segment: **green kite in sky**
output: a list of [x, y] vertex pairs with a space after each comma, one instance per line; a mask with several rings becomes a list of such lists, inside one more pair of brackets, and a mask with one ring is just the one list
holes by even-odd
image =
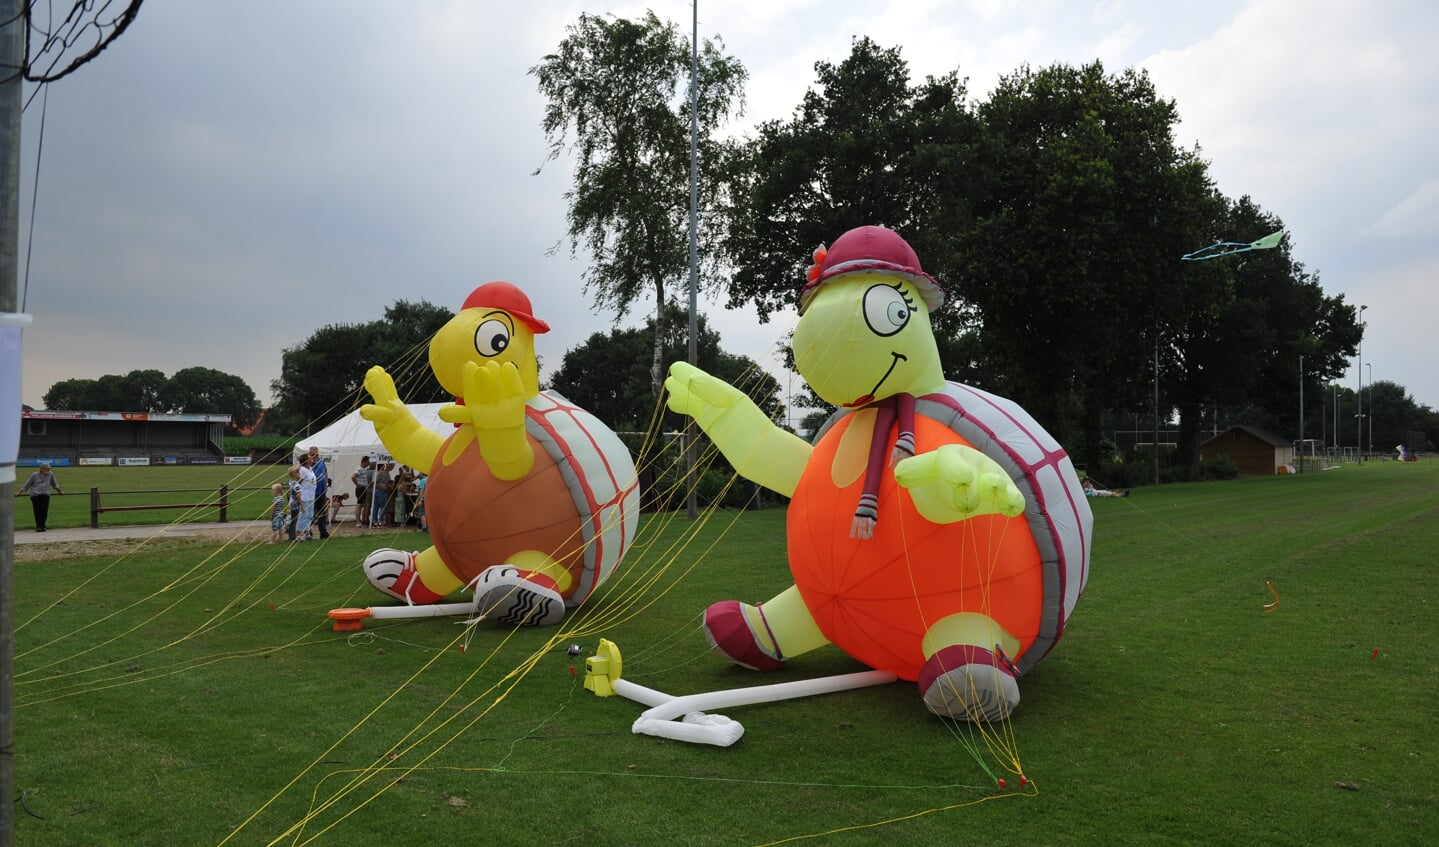
[[1255, 241], [1246, 243], [1234, 242], [1219, 242], [1180, 257], [1184, 261], [1200, 261], [1252, 250], [1269, 249], [1277, 247], [1285, 234], [1282, 229]]

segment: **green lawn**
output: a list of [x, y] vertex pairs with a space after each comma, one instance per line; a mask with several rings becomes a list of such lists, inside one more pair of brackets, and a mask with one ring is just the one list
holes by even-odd
[[[52, 470], [65, 494], [51, 498], [48, 528], [90, 527], [91, 489], [97, 489], [102, 507], [144, 505], [188, 505], [218, 502], [221, 485], [229, 487], [227, 520], [250, 520], [268, 516], [271, 499], [269, 485], [286, 482], [287, 465], [214, 466], [62, 467]], [[108, 512], [99, 515], [99, 526], [168, 524], [175, 522], [218, 522], [219, 508], [198, 509], [162, 509]], [[15, 501], [15, 530], [26, 531], [34, 529], [33, 512], [24, 497]], [[17, 491], [33, 469], [19, 467], [15, 486]], [[347, 479], [339, 490], [348, 493], [352, 488]]]
[[696, 746], [630, 734], [642, 705], [582, 690], [583, 656], [608, 637], [624, 650], [625, 678], [675, 695], [860, 670], [848, 657], [827, 648], [763, 677], [728, 666], [707, 651], [696, 624], [702, 608], [719, 598], [765, 599], [786, 585], [782, 512], [720, 513], [700, 524], [666, 516], [649, 519], [621, 575], [559, 629], [513, 632], [441, 619], [372, 624], [353, 634], [331, 632], [325, 610], [378, 600], [358, 571], [363, 554], [380, 545], [419, 546], [424, 536], [336, 536], [324, 544], [220, 547], [189, 541], [152, 542], [122, 558], [80, 558], [16, 563], [16, 843], [37, 845], [408, 844], [762, 845], [824, 834], [820, 844], [1143, 845], [1216, 844], [1315, 845], [1439, 843], [1435, 721], [1439, 716], [1439, 583], [1433, 574], [1439, 465], [1379, 463], [1310, 475], [1137, 489], [1129, 499], [1094, 499], [1096, 539], [1090, 585], [1060, 646], [1021, 681], [1022, 703], [1002, 732], [982, 734], [929, 717], [909, 683], [723, 712], [747, 727], [734, 748]]

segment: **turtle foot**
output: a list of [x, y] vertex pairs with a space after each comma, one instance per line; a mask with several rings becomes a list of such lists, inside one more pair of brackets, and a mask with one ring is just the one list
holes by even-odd
[[1017, 682], [1012, 671], [1004, 665], [992, 650], [974, 646], [962, 645], [944, 648], [933, 655], [923, 666], [918, 683], [925, 705], [934, 715], [977, 722], [996, 722], [1006, 719], [1018, 704], [1020, 698]]
[[513, 566], [505, 565], [488, 568], [474, 582], [474, 614], [509, 626], [547, 626], [559, 623], [565, 615], [565, 603], [552, 580], [542, 575], [522, 570]]
[[421, 580], [415, 565], [415, 554], [399, 550], [384, 548], [373, 552], [366, 558], [363, 568], [368, 581], [380, 592], [411, 605], [420, 605], [436, 603], [444, 597], [427, 588]]
[[[706, 609], [702, 628], [709, 644], [714, 651], [743, 667], [764, 671], [776, 670], [784, 666], [784, 660], [762, 645], [746, 613], [746, 607], [738, 601], [731, 600], [715, 603]], [[749, 607], [761, 620], [762, 614], [757, 607]]]

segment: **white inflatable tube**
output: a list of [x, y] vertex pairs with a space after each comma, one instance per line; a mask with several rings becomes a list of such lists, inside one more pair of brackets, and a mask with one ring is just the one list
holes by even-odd
[[730, 746], [742, 736], [744, 729], [741, 724], [721, 715], [704, 714], [709, 710], [798, 698], [890, 683], [898, 679], [894, 673], [876, 670], [814, 679], [673, 697], [622, 679], [614, 680], [614, 692], [650, 707], [633, 723], [632, 732], [694, 743]]
[[394, 619], [440, 617], [470, 615], [474, 607], [473, 601], [462, 603], [449, 603], [399, 606], [380, 606], [370, 607], [370, 617], [376, 619]]

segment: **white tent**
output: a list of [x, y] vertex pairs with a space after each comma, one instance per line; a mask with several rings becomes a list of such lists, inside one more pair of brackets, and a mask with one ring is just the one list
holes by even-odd
[[[373, 463], [381, 461], [390, 462], [395, 461], [379, 438], [372, 423], [362, 418], [357, 408], [312, 435], [300, 438], [295, 449], [296, 460], [313, 446], [318, 447], [322, 457], [326, 462], [330, 483], [330, 494], [351, 494], [350, 498], [338, 516], [331, 514], [331, 520], [353, 518], [354, 492], [352, 476], [359, 467], [361, 458], [368, 455]], [[447, 438], [454, 432], [454, 425], [441, 420], [437, 414], [443, 403], [409, 404], [408, 408], [424, 426]]]

